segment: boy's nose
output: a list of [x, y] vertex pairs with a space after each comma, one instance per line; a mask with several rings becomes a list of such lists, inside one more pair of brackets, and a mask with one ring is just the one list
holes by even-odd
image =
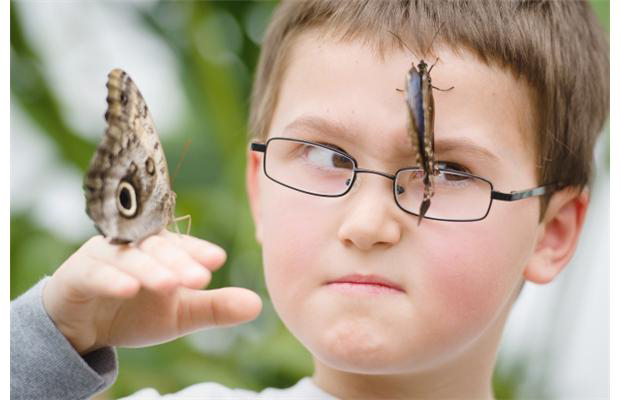
[[401, 227], [399, 220], [401, 211], [396, 204], [392, 192], [392, 181], [379, 175], [369, 174], [358, 175], [351, 193], [346, 196], [346, 210], [338, 232], [338, 238], [346, 246], [353, 245], [361, 250], [366, 251], [378, 246], [392, 246], [400, 240], [401, 234]]

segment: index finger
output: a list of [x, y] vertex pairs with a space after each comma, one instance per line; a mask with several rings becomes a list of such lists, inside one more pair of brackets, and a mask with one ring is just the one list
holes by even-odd
[[188, 253], [192, 258], [212, 271], [216, 270], [225, 263], [227, 256], [225, 251], [220, 247], [212, 243], [202, 239], [187, 235], [174, 233], [164, 230], [159, 235], [171, 241], [176, 245]]

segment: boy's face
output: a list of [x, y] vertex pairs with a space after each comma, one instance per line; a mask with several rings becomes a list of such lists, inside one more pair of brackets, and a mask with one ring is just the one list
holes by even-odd
[[[374, 374], [414, 372], [432, 368], [450, 360], [462, 359], [486, 346], [493, 347], [537, 243], [539, 206], [537, 197], [511, 203], [494, 201], [488, 216], [479, 222], [449, 222], [421, 220], [398, 209], [392, 193], [392, 181], [375, 174], [359, 174], [352, 190], [345, 197], [329, 198], [312, 196], [286, 188], [266, 178], [262, 171], [262, 154], [251, 153], [249, 167], [250, 196], [259, 240], [262, 244], [266, 280], [272, 301], [284, 323], [320, 362], [340, 370]], [[358, 42], [345, 43], [320, 41], [312, 31], [299, 37], [290, 58], [268, 136], [294, 137], [338, 146], [357, 160], [358, 166], [393, 174], [398, 168], [415, 165], [415, 156], [408, 134], [408, 117], [404, 92], [406, 71], [420, 60], [407, 51], [387, 52], [384, 62], [369, 48]], [[519, 83], [507, 72], [485, 66], [468, 53], [460, 55], [438, 50], [439, 61], [431, 73], [434, 87], [455, 89], [445, 92], [434, 90], [436, 159], [461, 164], [474, 174], [492, 181], [495, 190], [506, 192], [536, 187], [533, 146], [531, 112], [527, 86]], [[392, 290], [370, 284], [332, 283], [355, 276], [393, 282]]]

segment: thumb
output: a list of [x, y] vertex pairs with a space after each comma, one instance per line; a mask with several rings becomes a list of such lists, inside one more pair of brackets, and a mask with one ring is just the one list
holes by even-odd
[[253, 320], [258, 316], [262, 308], [261, 298], [255, 293], [247, 289], [235, 287], [228, 287], [219, 289], [205, 290], [196, 290], [184, 288], [181, 290], [178, 307], [178, 327], [181, 335], [200, 329], [216, 326], [220, 327], [239, 324]]

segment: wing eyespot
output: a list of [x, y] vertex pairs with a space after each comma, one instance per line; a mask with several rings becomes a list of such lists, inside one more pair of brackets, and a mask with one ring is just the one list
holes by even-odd
[[117, 208], [121, 215], [127, 218], [131, 218], [136, 216], [138, 210], [137, 197], [135, 188], [129, 182], [125, 181], [121, 181], [117, 189], [116, 194], [116, 204]]
[[155, 164], [152, 158], [150, 157], [148, 157], [145, 163], [146, 172], [150, 175], [154, 175], [155, 171]]

